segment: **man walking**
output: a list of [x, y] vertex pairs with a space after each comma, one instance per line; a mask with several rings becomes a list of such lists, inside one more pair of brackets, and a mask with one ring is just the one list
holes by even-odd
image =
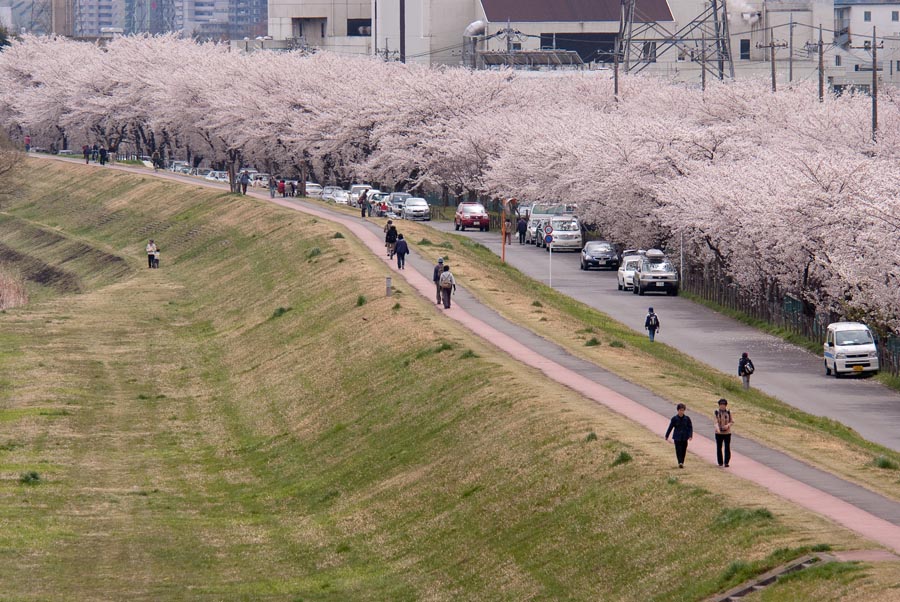
[[731, 455], [730, 447], [731, 431], [733, 420], [730, 412], [727, 408], [727, 400], [723, 398], [718, 401], [718, 409], [714, 412], [715, 428], [715, 437], [717, 452], [717, 460], [718, 466], [729, 467]]
[[397, 257], [397, 261], [398, 269], [405, 270], [405, 258], [409, 251], [408, 245], [402, 234], [398, 234], [395, 250], [395, 253]]
[[439, 284], [442, 297], [443, 307], [448, 310], [451, 306], [451, 294], [455, 294], [456, 286], [455, 280], [451, 272], [449, 266], [445, 265], [439, 279]]
[[442, 302], [442, 295], [439, 280], [444, 267], [444, 258], [438, 258], [437, 263], [434, 267], [433, 272], [433, 281], [435, 285], [436, 289], [436, 304], [440, 305]]
[[240, 182], [241, 192], [243, 195], [247, 195], [247, 188], [250, 182], [250, 177], [248, 172], [245, 169], [241, 174], [239, 182]]
[[693, 429], [691, 419], [685, 415], [686, 407], [682, 402], [676, 405], [677, 414], [671, 418], [665, 437], [667, 441], [671, 432], [673, 434], [672, 438], [675, 446], [676, 456], [679, 468], [683, 468], [685, 460], [688, 443], [692, 438]]
[[660, 327], [658, 316], [654, 312], [654, 310], [651, 306], [645, 319], [645, 328], [649, 334], [649, 338], [651, 342], [655, 340], [655, 334], [659, 331]]
[[153, 239], [150, 239], [146, 247], [146, 250], [148, 258], [148, 268], [153, 268], [154, 266], [157, 247]]
[[527, 219], [522, 215], [517, 221], [517, 229], [519, 244], [521, 245], [525, 245], [525, 237], [527, 229]]
[[743, 352], [739, 361], [738, 368], [738, 374], [742, 379], [744, 389], [747, 390], [750, 388], [750, 376], [755, 372], [755, 368], [749, 357], [747, 352]]

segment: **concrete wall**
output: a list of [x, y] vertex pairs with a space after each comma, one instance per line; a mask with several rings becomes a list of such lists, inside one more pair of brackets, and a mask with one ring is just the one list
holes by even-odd
[[[334, 37], [347, 37], [347, 19], [371, 19], [371, 0], [268, 0], [268, 34], [276, 39], [285, 39], [294, 37], [292, 18], [323, 20], [325, 24], [325, 35], [321, 46], [327, 49], [330, 43], [328, 39]], [[349, 46], [358, 47], [355, 42]], [[344, 48], [348, 44], [341, 44]]]

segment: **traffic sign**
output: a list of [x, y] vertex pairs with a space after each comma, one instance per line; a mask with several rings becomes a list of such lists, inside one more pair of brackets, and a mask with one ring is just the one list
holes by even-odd
[[551, 234], [547, 234], [544, 239], [545, 243], [549, 244], [553, 242], [553, 237]]
[[549, 224], [547, 224], [543, 229], [544, 233], [548, 235], [552, 234], [553, 230], [553, 227]]

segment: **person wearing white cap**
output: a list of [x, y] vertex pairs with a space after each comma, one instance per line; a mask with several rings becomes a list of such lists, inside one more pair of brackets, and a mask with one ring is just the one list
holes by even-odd
[[443, 267], [444, 261], [443, 257], [437, 258], [437, 263], [434, 267], [433, 272], [433, 281], [435, 285], [436, 291], [436, 304], [441, 305], [442, 303], [442, 296], [440, 284], [440, 276], [443, 271]]

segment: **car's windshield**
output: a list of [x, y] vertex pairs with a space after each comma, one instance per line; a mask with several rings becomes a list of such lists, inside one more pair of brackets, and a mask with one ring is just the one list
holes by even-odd
[[612, 250], [611, 244], [603, 242], [605, 243], [588, 243], [587, 250], [594, 252], [607, 252]]
[[426, 206], [427, 202], [425, 200], [421, 199], [410, 199], [406, 202], [406, 206], [410, 207], [415, 206]]
[[674, 267], [669, 261], [665, 260], [656, 262], [645, 261], [644, 264], [643, 269], [653, 272], [674, 272]]
[[639, 260], [632, 260], [634, 261], [630, 261], [626, 262], [624, 269], [627, 271], [633, 271], [637, 269], [639, 265]]
[[400, 199], [405, 199], [410, 197], [411, 195], [408, 193], [392, 193], [392, 198], [399, 200]]
[[577, 221], [571, 220], [552, 220], [551, 224], [554, 230], [563, 231], [579, 231], [579, 226]]
[[852, 331], [839, 331], [835, 333], [836, 344], [845, 346], [870, 344], [874, 342], [870, 331], [866, 330], [854, 330]]
[[484, 213], [484, 207], [480, 205], [465, 205], [460, 208], [463, 213]]

